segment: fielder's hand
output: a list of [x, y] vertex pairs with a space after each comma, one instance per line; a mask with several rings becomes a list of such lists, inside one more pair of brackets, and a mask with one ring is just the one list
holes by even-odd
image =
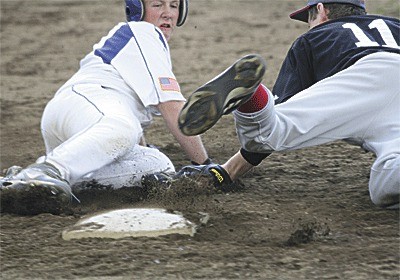
[[228, 188], [233, 185], [233, 181], [231, 179], [229, 175], [223, 167], [217, 164], [209, 164], [207, 165], [192, 165], [184, 166], [176, 175], [176, 177], [189, 177], [199, 175], [206, 175], [212, 178], [214, 185], [216, 188], [224, 190]]

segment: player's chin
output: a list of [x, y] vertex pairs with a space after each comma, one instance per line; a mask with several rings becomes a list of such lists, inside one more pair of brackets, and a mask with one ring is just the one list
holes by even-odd
[[164, 36], [168, 41], [172, 35], [173, 31], [173, 28], [169, 27], [165, 27], [161, 26], [160, 28]]

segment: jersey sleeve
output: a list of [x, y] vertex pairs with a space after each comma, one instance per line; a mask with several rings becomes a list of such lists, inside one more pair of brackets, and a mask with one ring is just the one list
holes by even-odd
[[173, 100], [186, 101], [181, 92], [180, 87], [172, 70], [169, 48], [165, 38], [159, 29], [153, 25], [145, 22], [133, 22], [119, 25], [95, 50], [95, 55], [100, 56], [104, 63], [110, 64], [116, 69], [123, 79], [128, 85], [137, 95], [145, 107]]
[[294, 95], [310, 86], [314, 83], [312, 57], [311, 49], [306, 39], [300, 36], [293, 44], [289, 50], [285, 59], [284, 60], [272, 91], [275, 97], [275, 103], [278, 104], [284, 102]]

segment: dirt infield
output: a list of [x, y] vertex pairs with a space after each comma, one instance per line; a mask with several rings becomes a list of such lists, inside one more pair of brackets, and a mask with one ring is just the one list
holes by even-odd
[[[4, 213], [0, 217], [0, 279], [400, 279], [399, 211], [380, 210], [371, 203], [368, 192], [369, 170], [375, 156], [340, 141], [331, 144], [295, 152], [274, 154], [242, 179], [236, 191], [225, 193], [214, 191], [204, 179], [176, 184], [173, 189], [146, 194], [135, 192], [104, 192], [80, 195], [82, 205], [73, 205], [67, 213], [59, 215], [45, 214], [26, 216]], [[79, 61], [114, 24], [124, 19], [123, 1], [67, 0], [1, 0], [1, 58], [0, 65], [1, 121], [0, 126], [1, 170], [13, 165], [27, 166], [45, 152], [39, 127], [42, 110], [55, 92], [78, 68]], [[272, 88], [283, 58], [294, 39], [307, 30], [307, 25], [288, 20], [288, 13], [302, 5], [305, 1], [285, 0], [190, 0], [190, 11], [187, 23], [177, 30], [170, 42], [174, 71], [186, 96], [203, 83], [212, 78], [241, 56], [251, 53], [259, 53], [268, 61], [268, 69], [263, 83]], [[162, 207], [181, 212], [192, 221], [199, 224], [198, 233], [193, 237], [174, 235], [156, 238], [128, 238], [120, 240], [104, 240], [96, 239], [65, 241], [61, 238], [61, 232], [78, 221], [82, 216], [105, 209], [127, 207]], [[234, 128], [232, 116], [224, 116], [215, 127], [203, 135], [206, 147], [214, 161], [223, 162], [238, 150], [239, 146]], [[159, 118], [155, 122], [146, 135], [148, 142], [161, 148], [174, 162], [178, 168], [189, 163]], [[400, 9], [398, 0], [369, 0], [367, 4], [370, 12], [399, 17]], [[209, 215], [208, 223], [201, 223], [205, 212]]]

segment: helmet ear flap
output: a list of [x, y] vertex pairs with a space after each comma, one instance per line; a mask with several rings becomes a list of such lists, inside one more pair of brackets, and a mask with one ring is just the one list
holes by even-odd
[[188, 13], [188, 0], [180, 0], [179, 13], [177, 24], [177, 26], [181, 26], [185, 23]]
[[125, 0], [125, 9], [127, 21], [142, 21], [144, 17], [144, 5], [142, 0]]

